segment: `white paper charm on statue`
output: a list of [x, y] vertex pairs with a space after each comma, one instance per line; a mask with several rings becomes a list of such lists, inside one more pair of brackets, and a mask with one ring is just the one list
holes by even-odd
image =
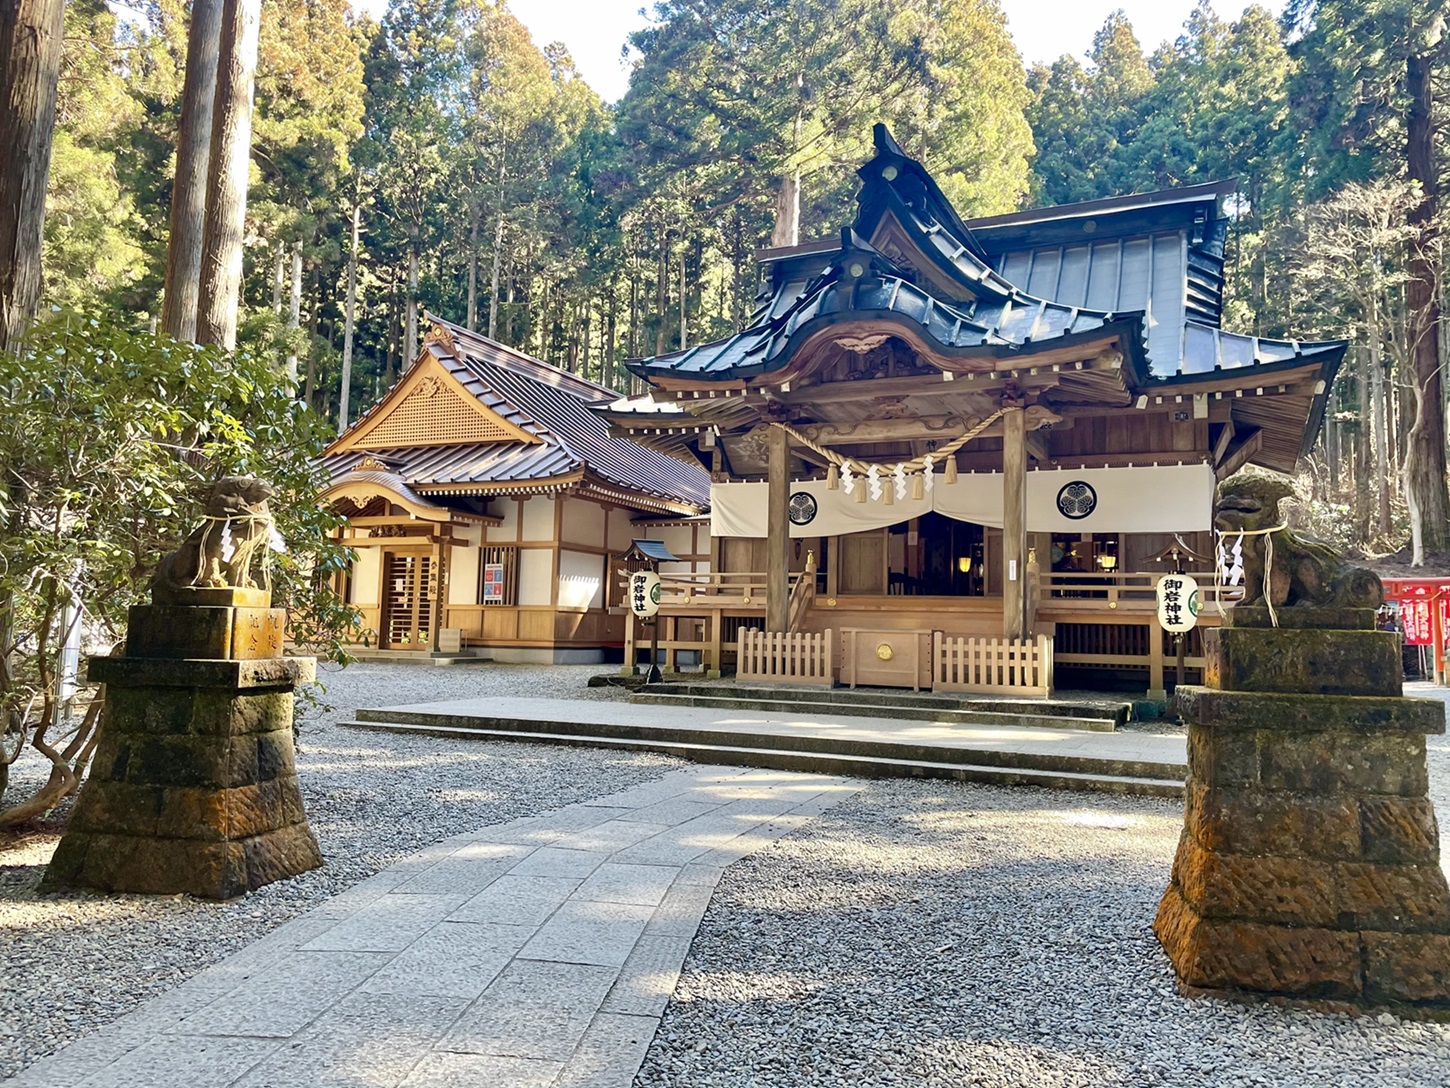
[[287, 550], [284, 538], [273, 524], [270, 528], [269, 546], [272, 551], [279, 553], [286, 553]]
[[223, 562], [230, 562], [235, 554], [235, 548], [230, 521], [225, 521], [223, 525], [220, 540], [220, 555]]

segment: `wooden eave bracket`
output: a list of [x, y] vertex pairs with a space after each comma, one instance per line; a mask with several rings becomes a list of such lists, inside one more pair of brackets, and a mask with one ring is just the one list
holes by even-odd
[[1231, 476], [1263, 451], [1263, 432], [1256, 428], [1249, 432], [1243, 440], [1227, 450], [1226, 455], [1216, 462], [1215, 473], [1217, 479], [1222, 480]]

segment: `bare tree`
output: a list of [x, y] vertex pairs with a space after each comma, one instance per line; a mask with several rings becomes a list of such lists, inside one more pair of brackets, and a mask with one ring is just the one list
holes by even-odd
[[257, 58], [261, 0], [224, 0], [210, 159], [208, 171], [197, 324], [197, 342], [230, 350], [235, 347], [243, 263], [243, 241], [250, 160], [253, 86]]
[[55, 118], [56, 98], [64, 29], [64, 0], [5, 0], [0, 5], [0, 277], [0, 350], [8, 350], [17, 344], [36, 313], [41, 293], [41, 257], [46, 191]]
[[355, 326], [356, 284], [360, 242], [361, 188], [360, 184], [355, 188], [351, 225], [351, 242], [349, 251], [345, 311], [345, 325], [341, 369], [338, 433], [341, 434], [347, 430], [349, 419], [349, 406]]
[[162, 312], [162, 330], [178, 340], [194, 340], [196, 332], [208, 166], [210, 157], [222, 16], [223, 0], [193, 0], [177, 147], [177, 162], [170, 211], [170, 228]]

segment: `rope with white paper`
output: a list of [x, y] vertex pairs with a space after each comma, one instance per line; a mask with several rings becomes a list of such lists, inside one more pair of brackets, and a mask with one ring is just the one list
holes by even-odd
[[[854, 491], [855, 477], [864, 476], [871, 481], [873, 499], [880, 499], [879, 478], [889, 476], [895, 480], [895, 497], [904, 498], [904, 480], [907, 473], [932, 473], [934, 465], [950, 459], [957, 451], [984, 432], [1008, 412], [1023, 409], [1007, 407], [1000, 409], [976, 423], [952, 441], [921, 457], [890, 464], [875, 464], [846, 457], [812, 440], [788, 424], [774, 421], [770, 425], [782, 429], [797, 443], [810, 449], [828, 461], [830, 481], [841, 480], [847, 495]], [[931, 489], [932, 482], [929, 478], [925, 482], [926, 491]]]
[[[1215, 568], [1216, 603], [1220, 616], [1224, 615], [1222, 587], [1226, 577], [1229, 587], [1236, 587], [1243, 575], [1243, 560], [1242, 551], [1244, 537], [1265, 536], [1264, 572], [1263, 577], [1263, 597], [1273, 626], [1278, 627], [1277, 615], [1272, 600], [1271, 585], [1273, 554], [1273, 535], [1287, 528], [1287, 523], [1270, 528], [1255, 530], [1238, 530], [1232, 552], [1225, 551], [1224, 542], [1228, 536], [1235, 535], [1232, 531], [1216, 530], [1217, 540]], [[1232, 568], [1225, 569], [1230, 553], [1234, 561]]]

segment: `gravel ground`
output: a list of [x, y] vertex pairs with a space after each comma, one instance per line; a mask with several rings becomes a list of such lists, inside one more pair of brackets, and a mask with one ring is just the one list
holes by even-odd
[[[301, 722], [299, 768], [311, 824], [323, 848], [327, 866], [225, 904], [182, 897], [38, 895], [36, 889], [66, 813], [59, 811], [42, 832], [0, 840], [0, 1080], [228, 956], [282, 923], [424, 846], [453, 835], [620, 790], [681, 765], [675, 760], [655, 755], [364, 733], [335, 726], [358, 707], [493, 694], [614, 699], [619, 691], [584, 687], [599, 666], [552, 667], [487, 665], [447, 668], [361, 664], [323, 673], [325, 709], [312, 710]], [[45, 768], [36, 760], [15, 767], [12, 798], [40, 779]]]
[[[635, 1084], [637, 1088], [793, 1088], [810, 1085], [893, 1086], [1211, 1086], [1332, 1085], [1336, 1088], [1429, 1088], [1450, 1085], [1450, 1025], [1405, 1022], [1390, 1016], [1352, 1018], [1182, 998], [1150, 927], [1182, 825], [1181, 803], [938, 782], [877, 782], [802, 830], [726, 871], [695, 940], [678, 987]], [[1430, 737], [1432, 795], [1444, 821], [1450, 811], [1450, 741]]]

